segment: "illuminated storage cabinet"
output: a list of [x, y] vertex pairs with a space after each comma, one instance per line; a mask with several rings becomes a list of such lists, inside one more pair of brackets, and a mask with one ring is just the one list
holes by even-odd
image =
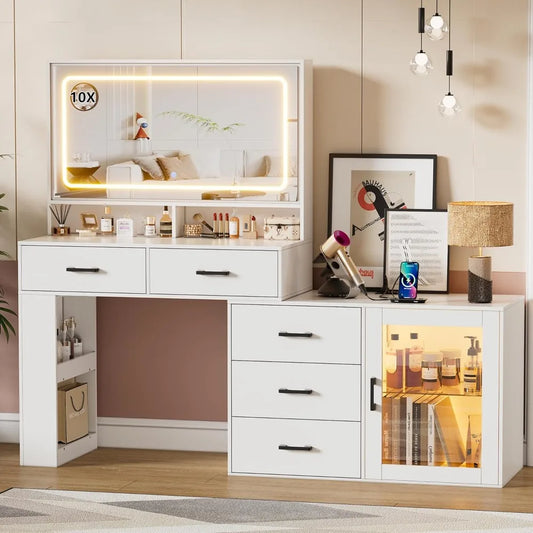
[[465, 295], [429, 295], [425, 305], [405, 305], [368, 301], [361, 295], [353, 300], [328, 299], [309, 293], [278, 304], [235, 302], [230, 305], [231, 333], [229, 342], [230, 474], [273, 475], [503, 487], [523, 466], [523, 448], [524, 298], [495, 296], [492, 304], [468, 304]]

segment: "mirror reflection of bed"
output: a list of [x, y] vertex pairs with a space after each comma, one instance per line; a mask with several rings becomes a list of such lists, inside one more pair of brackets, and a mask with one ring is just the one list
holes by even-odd
[[[284, 64], [162, 64], [52, 64], [54, 129], [61, 133], [52, 137], [63, 139], [53, 147], [54, 197], [96, 197], [119, 199], [209, 199], [237, 199], [253, 197], [254, 201], [298, 201], [298, 66]], [[79, 82], [89, 83], [98, 91], [98, 104], [82, 112], [68, 102], [68, 92]], [[86, 164], [75, 159], [78, 154], [92, 154]]]

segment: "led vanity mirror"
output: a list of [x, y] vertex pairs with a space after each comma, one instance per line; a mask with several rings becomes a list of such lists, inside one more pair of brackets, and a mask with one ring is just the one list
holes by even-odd
[[255, 201], [298, 201], [298, 106], [298, 86], [299, 68], [298, 64], [250, 63], [180, 63], [82, 64], [51, 64], [52, 108], [52, 173], [54, 198], [152, 199], [173, 200], [251, 199]]

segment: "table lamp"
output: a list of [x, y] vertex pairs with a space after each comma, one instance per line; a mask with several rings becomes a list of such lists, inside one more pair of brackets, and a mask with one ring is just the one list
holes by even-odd
[[470, 257], [468, 264], [468, 301], [472, 303], [488, 303], [492, 301], [491, 257], [483, 254], [482, 247], [492, 247], [509, 246], [513, 244], [513, 204], [508, 202], [478, 201], [468, 201], [466, 202], [452, 202], [448, 204], [448, 244], [453, 246], [474, 247], [479, 247], [479, 254]]

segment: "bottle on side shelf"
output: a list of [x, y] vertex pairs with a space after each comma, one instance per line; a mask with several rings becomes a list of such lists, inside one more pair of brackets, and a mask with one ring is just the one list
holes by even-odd
[[421, 366], [423, 351], [423, 344], [419, 337], [417, 332], [410, 332], [410, 344], [406, 351], [406, 383], [407, 387], [421, 387]]
[[442, 370], [442, 386], [449, 392], [454, 392], [454, 389], [459, 392], [458, 386], [460, 382], [460, 369], [461, 365], [460, 350], [453, 348], [448, 348], [440, 350], [443, 357]]
[[422, 390], [425, 392], [439, 392], [441, 389], [442, 367], [442, 354], [439, 352], [424, 352], [422, 359], [421, 377], [422, 379]]
[[160, 237], [172, 237], [172, 220], [169, 214], [169, 210], [168, 206], [164, 206], [162, 215], [160, 219]]
[[386, 379], [387, 391], [399, 391], [405, 389], [405, 352], [403, 348], [400, 344], [400, 335], [394, 333], [390, 335], [390, 340], [387, 347], [385, 360], [386, 374]]

